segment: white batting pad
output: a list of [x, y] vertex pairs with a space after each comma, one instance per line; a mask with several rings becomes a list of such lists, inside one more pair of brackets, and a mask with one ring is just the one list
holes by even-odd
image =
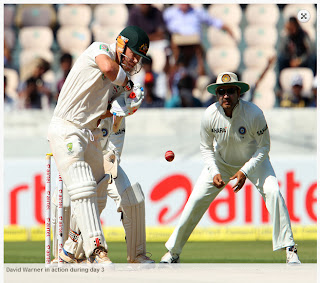
[[77, 224], [76, 219], [74, 214], [72, 214], [72, 216], [69, 223], [70, 223], [69, 227], [68, 236], [67, 240], [64, 245], [64, 249], [68, 252], [75, 255], [76, 258], [83, 258], [84, 254], [85, 254], [83, 248], [83, 242], [82, 235]]
[[121, 197], [121, 201], [120, 205], [123, 206], [130, 206], [138, 204], [142, 202], [144, 202], [144, 196], [143, 192], [139, 183], [135, 183], [135, 184], [129, 187], [122, 193]]
[[68, 236], [64, 245], [64, 249], [68, 252], [72, 254], [75, 254], [77, 249], [79, 245], [79, 241], [81, 238], [81, 233], [76, 222], [76, 220], [75, 215], [71, 215], [71, 219], [70, 219], [68, 227], [67, 236]]
[[96, 182], [92, 174], [92, 171], [88, 163], [81, 161], [77, 161], [72, 164], [69, 168], [68, 173], [70, 180], [70, 185], [68, 185], [68, 190], [71, 200], [74, 200], [96, 196]]
[[107, 189], [111, 178], [109, 174], [106, 174], [104, 178], [97, 184], [97, 201], [99, 213], [99, 216], [105, 207], [107, 200]]
[[[107, 200], [107, 188], [109, 183], [110, 177], [110, 175], [106, 174], [102, 180], [98, 183], [97, 188], [97, 202], [99, 214], [99, 216], [104, 208], [105, 208]], [[83, 249], [83, 242], [82, 233], [77, 240], [76, 244], [70, 240], [66, 243], [66, 247], [71, 250], [73, 250], [72, 254], [74, 254], [76, 258], [83, 258], [83, 257], [85, 253]]]
[[92, 253], [96, 247], [101, 246], [107, 248], [101, 225], [97, 202], [97, 197], [96, 196], [89, 198], [85, 198], [73, 201], [74, 203], [74, 209], [73, 214], [76, 218], [76, 221], [81, 233], [83, 241], [83, 246], [86, 256], [89, 257]]
[[141, 185], [137, 183], [132, 186], [127, 188], [123, 193], [121, 197], [121, 204], [123, 215], [123, 225], [125, 230], [127, 246], [127, 258], [128, 262], [133, 262], [138, 255], [146, 253], [146, 245], [145, 222], [145, 209], [144, 196], [140, 186]]
[[77, 161], [70, 166], [68, 172], [70, 183], [68, 186], [68, 190], [72, 204], [72, 215], [75, 219], [82, 236], [84, 245], [84, 250], [87, 257], [91, 255], [94, 249], [100, 245], [106, 248], [106, 244], [101, 225], [97, 201], [97, 185], [92, 173], [90, 166], [85, 161]]
[[84, 258], [85, 257], [85, 253], [83, 247], [83, 239], [81, 235], [80, 236], [78, 240], [78, 243], [76, 251], [74, 255], [75, 255], [75, 258], [80, 259]]

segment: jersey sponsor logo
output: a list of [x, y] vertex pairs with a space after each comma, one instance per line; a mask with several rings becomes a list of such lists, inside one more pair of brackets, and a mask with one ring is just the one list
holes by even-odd
[[243, 127], [238, 128], [240, 129], [238, 130], [241, 135], [247, 134], [246, 133], [246, 128], [242, 126]]
[[215, 133], [226, 133], [227, 129], [226, 131], [227, 127], [223, 128], [216, 128], [212, 129], [212, 132]]
[[124, 129], [119, 129], [115, 134], [115, 135], [119, 135], [123, 133], [125, 133], [125, 129], [123, 128]]
[[104, 44], [101, 44], [99, 47], [100, 50], [104, 50], [109, 51], [108, 46]]
[[266, 126], [262, 129], [258, 131], [257, 132], [257, 133], [259, 136], [263, 134], [264, 134], [264, 133], [268, 128], [267, 123]]
[[104, 137], [108, 135], [108, 130], [104, 128], [101, 129], [103, 136]]

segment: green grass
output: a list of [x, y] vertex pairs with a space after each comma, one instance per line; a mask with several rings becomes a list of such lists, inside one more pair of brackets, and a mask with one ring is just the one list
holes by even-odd
[[[285, 262], [285, 251], [279, 251], [273, 252], [271, 241], [258, 241], [254, 242], [187, 242], [181, 255], [181, 263], [281, 263]], [[44, 263], [44, 242], [4, 242], [4, 263]], [[298, 241], [298, 249], [300, 260], [304, 263], [317, 263], [317, 242], [315, 241]], [[109, 256], [114, 263], [126, 263], [126, 246], [124, 242], [111, 242], [108, 244]], [[166, 250], [164, 243], [155, 243], [151, 242], [147, 244], [147, 250], [152, 253], [152, 258], [158, 263]]]

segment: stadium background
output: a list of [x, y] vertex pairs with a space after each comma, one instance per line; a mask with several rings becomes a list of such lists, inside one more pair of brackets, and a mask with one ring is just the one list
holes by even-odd
[[[165, 242], [178, 220], [184, 204], [203, 166], [202, 160], [199, 150], [199, 125], [204, 108], [183, 108], [167, 109], [140, 109], [133, 118], [127, 119], [126, 139], [121, 164], [133, 181], [139, 181], [144, 189], [146, 201], [147, 242]], [[46, 130], [54, 109], [44, 110], [10, 110], [4, 114], [4, 242], [44, 241], [44, 175], [45, 155], [49, 150], [46, 140]], [[271, 134], [271, 150], [270, 155], [280, 182], [281, 190], [287, 203], [296, 240], [316, 240], [317, 231], [316, 222], [316, 108], [286, 109], [275, 107], [275, 98], [276, 82], [280, 75], [274, 67], [268, 74], [265, 85], [273, 86], [266, 91], [262, 87], [258, 92], [256, 103], [264, 110]], [[117, 34], [124, 26], [107, 26], [100, 30], [100, 34], [94, 32], [95, 13], [100, 5], [84, 5], [91, 9], [89, 21], [82, 17], [82, 23], [87, 23], [85, 27], [72, 26], [68, 40], [59, 41], [57, 34], [62, 25], [59, 21], [59, 11], [64, 5], [35, 5], [31, 14], [34, 20], [45, 21], [52, 32], [52, 41], [38, 38], [39, 32], [29, 33], [34, 39], [28, 38], [28, 42], [49, 42], [47, 48], [38, 49], [31, 46], [23, 47], [20, 36], [24, 27], [21, 21], [23, 8], [30, 5], [6, 5], [4, 7], [5, 38], [10, 47], [13, 60], [12, 68], [5, 68], [4, 72], [7, 77], [10, 96], [15, 97], [18, 84], [28, 72], [28, 65], [33, 58], [41, 56], [50, 61], [51, 69], [45, 76], [53, 82], [58, 71], [60, 54], [65, 51], [71, 52], [75, 58], [94, 40], [101, 40], [101, 30], [104, 30], [105, 42], [113, 42]], [[248, 181], [246, 187], [234, 197], [229, 188], [220, 194], [218, 204], [211, 206], [190, 239], [192, 241], [271, 241], [271, 229], [270, 222], [260, 196]], [[234, 63], [234, 58], [224, 58], [221, 65], [227, 65], [250, 82], [253, 82], [259, 72], [259, 66], [251, 77], [245, 54], [249, 48], [246, 28], [250, 25], [246, 13], [250, 5], [238, 5], [241, 13], [238, 29], [240, 36], [236, 49], [239, 54], [239, 59], [236, 65], [228, 65], [230, 61]], [[279, 37], [283, 30], [284, 23], [289, 14], [304, 8], [310, 10], [315, 20], [315, 4], [290, 5], [268, 5], [276, 7], [279, 14], [273, 22], [276, 33], [272, 48], [259, 46], [261, 70], [270, 54], [267, 50], [277, 51]], [[124, 234], [112, 200], [108, 200], [108, 204], [102, 216], [105, 231], [108, 241], [124, 241]], [[121, 10], [121, 19], [125, 18], [123, 13], [130, 5], [111, 5], [103, 6], [108, 8], [113, 19], [119, 18], [116, 13]], [[163, 65], [164, 54], [157, 53], [153, 59], [156, 71], [160, 72]], [[209, 38], [210, 30], [204, 29], [203, 45], [208, 54], [212, 43]], [[164, 154], [169, 148], [176, 153], [176, 158], [171, 164], [164, 161]], [[316, 21], [310, 21], [307, 27], [316, 45]], [[312, 80], [305, 74], [307, 82], [306, 93], [311, 89]], [[199, 83], [197, 95], [207, 95]], [[208, 63], [206, 70], [209, 77], [214, 75]], [[73, 16], [82, 7], [73, 5]], [[232, 6], [226, 3], [224, 11]], [[203, 5], [208, 11], [211, 5]], [[226, 56], [227, 52], [222, 52], [221, 57]], [[157, 5], [164, 9], [164, 5]]]

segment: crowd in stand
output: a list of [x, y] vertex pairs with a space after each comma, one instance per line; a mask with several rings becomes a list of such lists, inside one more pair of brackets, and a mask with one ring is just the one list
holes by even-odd
[[[205, 95], [205, 90], [199, 90], [198, 81], [200, 77], [207, 77], [208, 84], [215, 81], [216, 75], [207, 67], [205, 42], [207, 27], [211, 26], [229, 35], [232, 40], [237, 41], [233, 28], [208, 12], [208, 5], [199, 6], [187, 4], [165, 5], [161, 8], [151, 4], [138, 4], [134, 5], [127, 5], [128, 13], [127, 25], [138, 25], [148, 33], [151, 42], [150, 51], [150, 60], [143, 60], [143, 69], [133, 80], [140, 83], [144, 86], [145, 98], [141, 107], [149, 108], [154, 107], [206, 107], [215, 102], [215, 97]], [[263, 87], [262, 81], [269, 70], [273, 69], [277, 75], [277, 81], [274, 88], [275, 103], [273, 107], [316, 107], [317, 96], [315, 43], [296, 18], [292, 16], [286, 19], [279, 35], [280, 40], [276, 55], [266, 57], [267, 65], [262, 67], [255, 81], [250, 83], [251, 89], [242, 99], [255, 102], [255, 96], [259, 95], [257, 90]], [[54, 79], [46, 80], [45, 75], [48, 70], [52, 69], [52, 65], [45, 58], [37, 58], [28, 68], [28, 76], [19, 75], [19, 84], [16, 90], [17, 95], [13, 96], [6, 92], [9, 78], [5, 72], [4, 81], [4, 102], [5, 110], [26, 109], [49, 109], [55, 106], [59, 93], [75, 59], [75, 55], [70, 52], [58, 51], [60, 62], [59, 67], [54, 72]], [[280, 73], [288, 69], [295, 70], [301, 68], [308, 68], [313, 76], [311, 86], [305, 87], [305, 76], [297, 71], [290, 74], [289, 88], [282, 83]], [[16, 69], [13, 63], [12, 49], [9, 48], [5, 37], [4, 44], [4, 69]], [[157, 57], [156, 52], [153, 58], [153, 50], [158, 50], [164, 54], [164, 63], [161, 69], [155, 70], [153, 63]], [[241, 69], [223, 71], [234, 71], [242, 79]], [[63, 5], [54, 5], [57, 10]], [[245, 7], [241, 7], [244, 12]]]

